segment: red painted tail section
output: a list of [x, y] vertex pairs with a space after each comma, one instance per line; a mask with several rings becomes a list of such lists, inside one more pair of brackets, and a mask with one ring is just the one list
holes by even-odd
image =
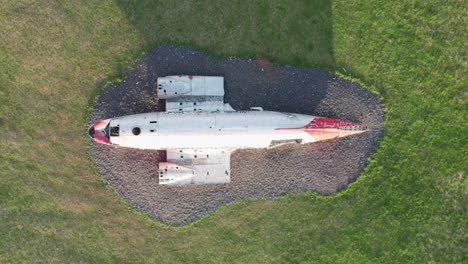
[[349, 135], [362, 133], [366, 130], [365, 126], [359, 123], [330, 118], [319, 117], [315, 117], [311, 122], [300, 128], [277, 128], [277, 130], [301, 130], [314, 137], [316, 141], [320, 141]]
[[337, 119], [320, 117], [315, 117], [310, 123], [303, 127], [304, 129], [325, 128], [332, 128], [339, 129], [343, 127], [352, 126], [362, 126], [362, 124], [355, 123], [347, 121]]

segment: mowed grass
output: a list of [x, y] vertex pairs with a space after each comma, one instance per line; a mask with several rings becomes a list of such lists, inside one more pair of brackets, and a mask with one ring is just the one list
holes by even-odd
[[[206, 262], [238, 262], [242, 263], [299, 262], [467, 262], [468, 218], [467, 142], [466, 35], [466, 5], [461, 1], [403, 1], [399, 3], [388, 1], [303, 1], [231, 1], [222, 3], [177, 1], [85, 1], [64, 3], [57, 1], [2, 1], [0, 13], [0, 163], [0, 262]], [[85, 119], [91, 103], [107, 81], [122, 76], [142, 52], [156, 45], [167, 42], [192, 46], [216, 56], [244, 56], [269, 59], [277, 64], [324, 68], [355, 79], [381, 95], [385, 109], [385, 135], [359, 180], [338, 195], [324, 197], [311, 193], [293, 194], [277, 199], [241, 200], [220, 209], [191, 226], [174, 229], [153, 222], [143, 215], [135, 213], [97, 175], [86, 148]]]

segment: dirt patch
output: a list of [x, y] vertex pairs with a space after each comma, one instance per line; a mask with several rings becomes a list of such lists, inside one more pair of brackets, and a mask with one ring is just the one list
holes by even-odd
[[191, 186], [180, 187], [159, 185], [157, 171], [159, 159], [159, 151], [146, 151], [101, 145], [90, 141], [91, 153], [96, 160], [99, 171], [134, 208], [146, 212], [154, 219], [173, 225], [187, 224], [222, 205], [240, 198], [261, 196], [274, 197], [293, 192], [314, 191], [324, 194], [332, 194], [342, 189], [359, 176], [382, 133], [381, 125], [383, 114], [378, 96], [356, 84], [319, 69], [298, 68], [289, 66], [276, 66], [271, 63], [242, 58], [213, 59], [207, 55], [188, 48], [163, 45], [153, 49], [137, 62], [134, 69], [129, 72], [124, 83], [110, 85], [102, 92], [89, 116], [89, 124], [96, 120], [132, 114], [156, 111], [164, 108], [157, 103], [156, 80], [162, 76], [183, 74], [225, 76], [225, 100], [238, 110], [248, 109], [253, 106], [260, 106], [267, 110], [301, 113], [349, 120], [366, 124], [370, 130], [365, 133], [349, 137], [299, 146], [283, 146], [272, 149], [246, 149], [233, 152], [231, 159], [231, 183], [219, 185]]

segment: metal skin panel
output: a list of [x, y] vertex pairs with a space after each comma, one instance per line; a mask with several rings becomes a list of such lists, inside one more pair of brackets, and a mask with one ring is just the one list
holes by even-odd
[[[147, 149], [157, 149], [161, 150], [174, 149], [201, 149], [224, 148], [260, 148], [269, 147], [272, 140], [302, 139], [302, 143], [314, 142], [315, 138], [305, 131], [293, 128], [302, 128], [315, 118], [312, 116], [265, 111], [239, 111], [235, 112], [175, 112], [167, 113], [161, 112], [135, 115], [121, 117], [111, 120], [110, 127], [120, 126], [120, 136], [110, 137], [111, 143], [120, 146]], [[138, 136], [131, 132], [137, 126], [141, 132]], [[282, 130], [276, 128], [292, 128]], [[149, 123], [154, 120], [158, 123]]]
[[180, 75], [178, 76], [171, 76], [161, 77], [157, 79], [158, 84], [158, 88], [157, 93], [159, 99], [168, 99], [173, 98], [184, 95], [189, 96], [224, 96], [224, 77], [206, 76], [188, 76]]
[[224, 103], [224, 77], [204, 76], [181, 76], [170, 76], [158, 78], [158, 91], [157, 89], [158, 99], [166, 99], [166, 112], [174, 112], [207, 111], [235, 111], [230, 105]]
[[230, 154], [237, 148], [260, 148], [273, 147], [287, 143], [302, 144], [365, 132], [366, 127], [360, 124], [341, 120], [299, 114], [265, 111], [260, 107], [250, 108], [256, 111], [236, 111], [228, 104], [224, 103], [223, 77], [201, 76], [179, 76], [158, 77], [158, 99], [166, 99], [166, 112], [144, 113], [97, 121], [87, 131], [92, 139], [99, 143], [131, 148], [167, 150], [167, 161], [159, 164], [159, 184], [180, 185], [219, 183], [230, 183]]
[[173, 184], [180, 185], [195, 184], [218, 183], [226, 183], [230, 182], [230, 160], [231, 150], [213, 149], [196, 150], [194, 149], [187, 150], [171, 150], [167, 151], [167, 162], [163, 162], [159, 164], [159, 180], [160, 184]]
[[[166, 112], [184, 112], [207, 111], [236, 111], [228, 104], [223, 102], [223, 100], [215, 100], [211, 99], [210, 101], [196, 102], [195, 100], [187, 101], [174, 100], [172, 101], [166, 101]], [[178, 99], [180, 98], [175, 98]]]

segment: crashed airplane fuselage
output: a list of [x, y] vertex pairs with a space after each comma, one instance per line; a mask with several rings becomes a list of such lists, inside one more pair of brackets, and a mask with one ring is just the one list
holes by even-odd
[[167, 161], [159, 163], [159, 183], [178, 185], [217, 183], [230, 183], [230, 155], [237, 148], [267, 148], [289, 143], [300, 144], [315, 142], [364, 132], [367, 128], [361, 124], [335, 119], [300, 114], [266, 111], [257, 106], [248, 111], [237, 111], [224, 101], [224, 77], [198, 76], [166, 76], [158, 79], [158, 98], [165, 100], [167, 111], [138, 114], [96, 121], [89, 129], [88, 133], [95, 142], [116, 146], [144, 149], [167, 150]]

